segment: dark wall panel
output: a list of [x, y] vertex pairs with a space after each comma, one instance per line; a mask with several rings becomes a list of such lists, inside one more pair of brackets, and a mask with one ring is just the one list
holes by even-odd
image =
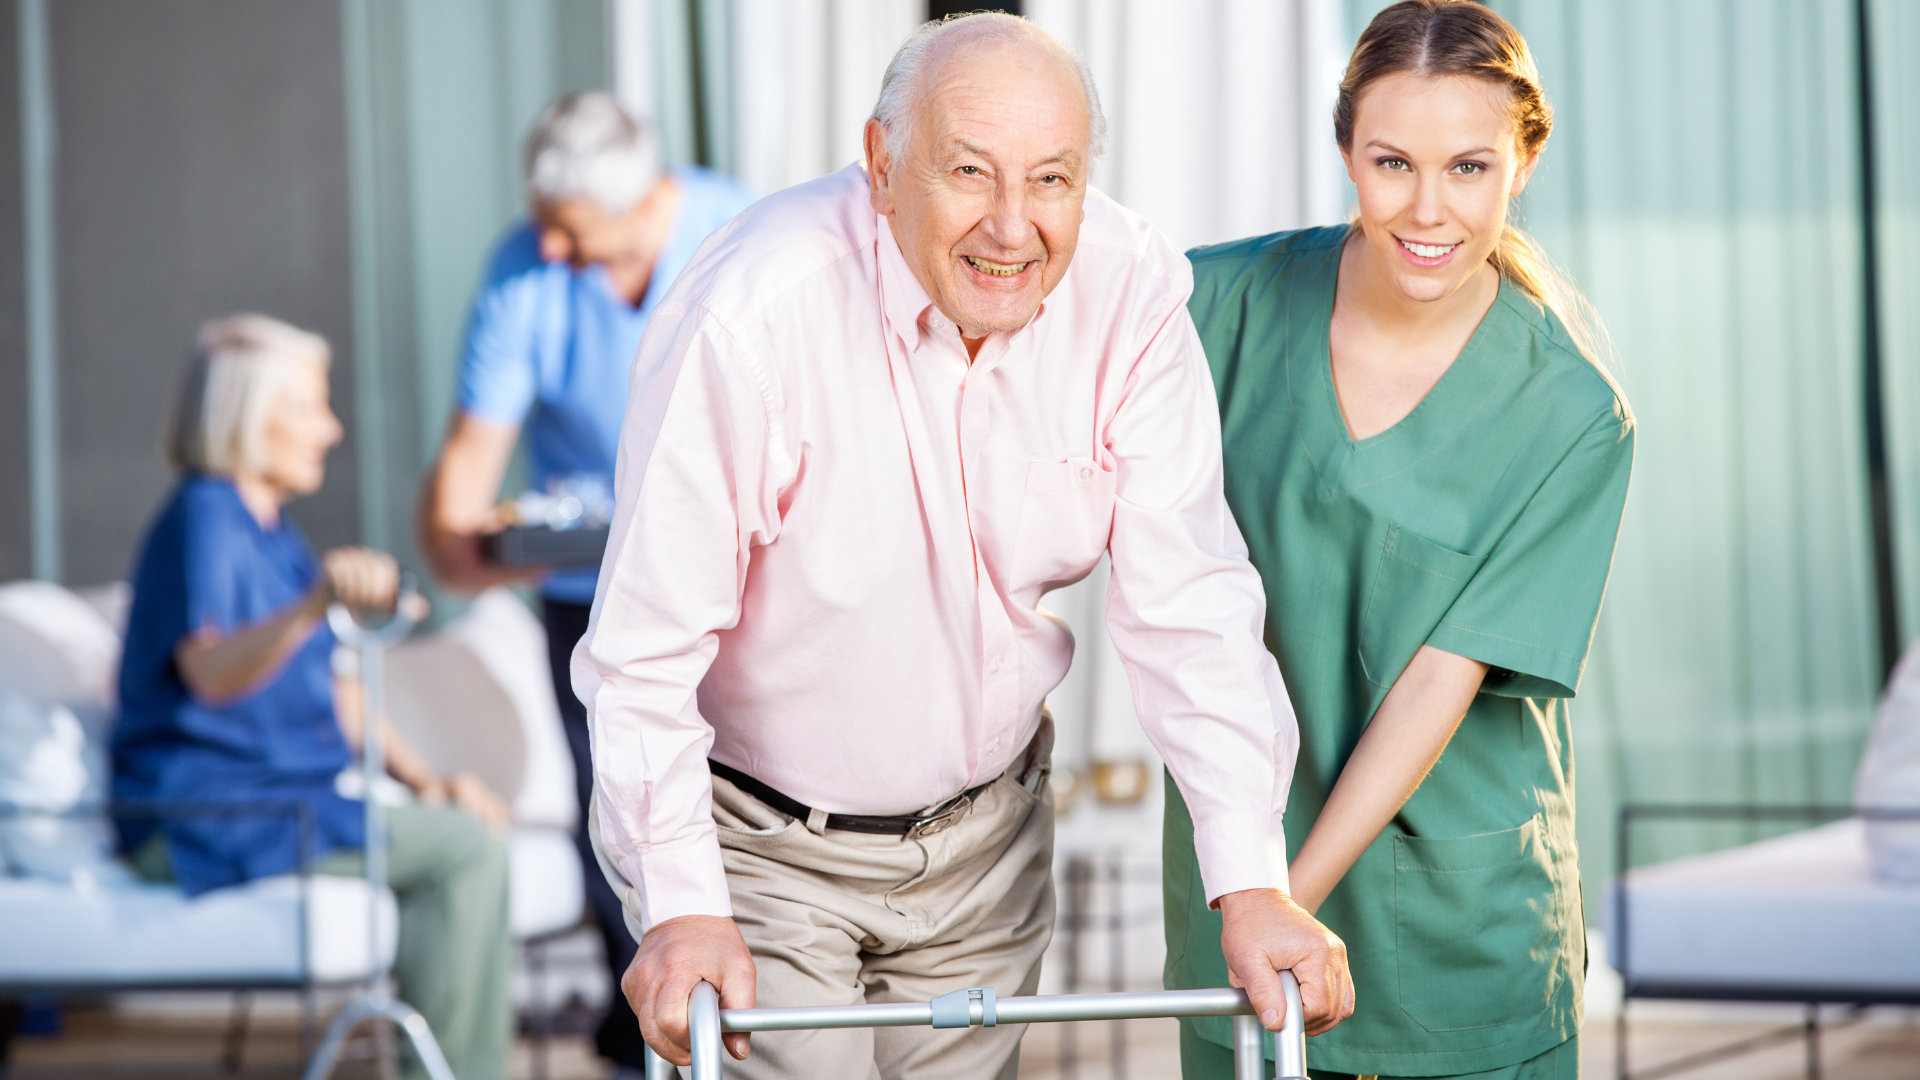
[[[303, 0], [64, 0], [52, 6], [53, 65], [59, 133], [58, 199], [65, 578], [75, 584], [124, 576], [139, 535], [172, 481], [157, 448], [179, 368], [203, 319], [238, 310], [258, 310], [317, 331], [334, 345], [333, 405], [352, 431], [352, 372], [348, 180], [339, 4]], [[360, 532], [351, 436], [330, 458], [327, 488], [291, 511], [318, 547], [353, 540]]]
[[0, 6], [0, 582], [26, 576], [31, 572], [31, 533], [25, 359], [21, 166], [17, 16], [12, 4]]

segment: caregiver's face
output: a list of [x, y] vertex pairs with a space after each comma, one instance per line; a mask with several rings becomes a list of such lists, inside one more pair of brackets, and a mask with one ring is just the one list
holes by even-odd
[[1495, 249], [1506, 223], [1509, 201], [1524, 188], [1539, 155], [1521, 156], [1508, 88], [1483, 79], [1396, 74], [1379, 79], [1362, 92], [1355, 105], [1352, 144], [1341, 152], [1358, 194], [1359, 222], [1373, 260], [1396, 289], [1411, 300], [1434, 301], [1450, 295], [1468, 281]]

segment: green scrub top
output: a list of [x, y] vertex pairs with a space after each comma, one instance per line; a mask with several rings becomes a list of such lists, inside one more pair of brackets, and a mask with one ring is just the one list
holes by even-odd
[[[1633, 435], [1625, 404], [1547, 312], [1508, 282], [1449, 370], [1405, 419], [1365, 441], [1349, 438], [1332, 382], [1328, 336], [1345, 227], [1294, 231], [1195, 250], [1192, 311], [1214, 375], [1222, 418], [1226, 493], [1268, 594], [1266, 642], [1278, 661], [1297, 715], [1302, 743], [1285, 815], [1289, 854], [1296, 853], [1374, 711], [1422, 643], [1483, 662], [1492, 669], [1453, 739], [1427, 779], [1327, 899], [1317, 915], [1347, 943], [1356, 992], [1355, 1015], [1308, 1045], [1316, 1071], [1437, 1077], [1503, 1068], [1537, 1056], [1578, 1033], [1586, 949], [1575, 843], [1571, 736], [1564, 699], [1575, 695], [1604, 593], [1630, 473]], [[1218, 913], [1208, 909], [1193, 852], [1191, 818], [1177, 789], [1169, 783], [1165, 838], [1168, 987], [1226, 986]], [[1228, 1045], [1228, 1021], [1212, 1017], [1192, 1022], [1201, 1038]]]

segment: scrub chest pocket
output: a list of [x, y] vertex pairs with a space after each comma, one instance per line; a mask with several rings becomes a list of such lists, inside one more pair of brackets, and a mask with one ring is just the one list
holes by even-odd
[[1485, 560], [1485, 556], [1466, 555], [1434, 543], [1396, 523], [1389, 523], [1372, 579], [1364, 593], [1359, 654], [1365, 678], [1375, 689], [1375, 707], [1439, 624]]

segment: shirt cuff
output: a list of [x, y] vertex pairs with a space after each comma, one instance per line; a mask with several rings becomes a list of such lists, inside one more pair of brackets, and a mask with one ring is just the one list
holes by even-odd
[[622, 872], [639, 887], [641, 934], [672, 918], [689, 915], [733, 916], [721, 852], [715, 835], [710, 831], [703, 836], [668, 847], [650, 847], [646, 851], [622, 858]]
[[1194, 817], [1194, 847], [1209, 907], [1225, 894], [1251, 889], [1271, 888], [1290, 893], [1287, 860], [1287, 844], [1280, 813], [1226, 812]]

